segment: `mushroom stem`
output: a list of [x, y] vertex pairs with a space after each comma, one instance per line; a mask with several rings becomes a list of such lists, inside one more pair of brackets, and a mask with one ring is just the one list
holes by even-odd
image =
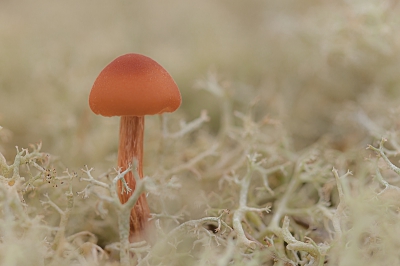
[[[138, 172], [140, 178], [143, 178], [142, 162], [143, 158], [144, 121], [144, 116], [122, 116], [120, 122], [120, 135], [118, 155], [118, 166], [124, 170], [131, 164], [134, 158], [137, 159], [138, 163], [137, 169], [133, 170]], [[129, 238], [131, 242], [143, 240], [144, 239], [150, 213], [145, 194], [141, 194], [134, 208], [131, 209], [130, 224], [130, 234]], [[127, 192], [120, 180], [118, 183], [118, 193], [121, 203], [126, 203], [135, 189], [136, 183], [134, 178], [132, 172], [128, 172], [124, 177], [131, 191]]]

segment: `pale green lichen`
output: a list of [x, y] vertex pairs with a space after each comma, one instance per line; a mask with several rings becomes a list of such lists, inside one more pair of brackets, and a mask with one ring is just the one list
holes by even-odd
[[[280, 126], [266, 122], [254, 121], [251, 114], [236, 114], [241, 124], [229, 126], [219, 142], [215, 142], [210, 135], [201, 141], [210, 143], [209, 147], [194, 146], [195, 154], [184, 162], [178, 153], [173, 160], [163, 151], [164, 158], [153, 172], [153, 176], [142, 179], [133, 171], [137, 183], [135, 192], [126, 204], [120, 204], [115, 184], [128, 172], [135, 168], [135, 161], [132, 167], [122, 172], [117, 170], [93, 176], [94, 169], [86, 166], [82, 169], [83, 175], [66, 170], [59, 176], [51, 155], [41, 152], [41, 143], [28, 149], [16, 149], [15, 159], [9, 164], [1, 154], [1, 192], [0, 203], [2, 207], [0, 229], [3, 235], [0, 247], [1, 263], [9, 265], [23, 264], [32, 259], [37, 265], [112, 264], [115, 259], [122, 265], [167, 265], [176, 264], [221, 265], [261, 264], [268, 265], [348, 265], [359, 255], [368, 257], [372, 261], [377, 257], [381, 259], [381, 250], [386, 244], [383, 238], [386, 230], [379, 228], [379, 221], [386, 223], [386, 217], [380, 212], [388, 212], [389, 222], [394, 219], [396, 200], [400, 195], [398, 187], [384, 180], [378, 162], [359, 163], [364, 168], [371, 164], [371, 174], [376, 174], [375, 186], [381, 184], [384, 188], [377, 191], [369, 189], [362, 193], [353, 187], [361, 181], [349, 180], [352, 173], [348, 170], [342, 177], [332, 164], [340, 154], [330, 151], [326, 143], [318, 143], [301, 153], [285, 149], [286, 137]], [[151, 242], [129, 243], [129, 213], [142, 192], [147, 192], [152, 210], [151, 219], [155, 225], [155, 233]], [[114, 223], [118, 241], [99, 245], [101, 234], [75, 228], [76, 213], [94, 209], [103, 223]], [[181, 141], [176, 142], [174, 133], [165, 134], [164, 128], [162, 143], [169, 151], [180, 148], [188, 135], [196, 133], [207, 120], [203, 112], [198, 120], [182, 125], [178, 131]], [[397, 154], [394, 150], [385, 149], [383, 138], [377, 149], [370, 144], [369, 148], [378, 154], [393, 172], [399, 174], [399, 168], [389, 161], [388, 154]], [[35, 244], [28, 254], [29, 259], [20, 255], [21, 244]], [[334, 204], [332, 182], [336, 183], [338, 194]], [[373, 204], [387, 206], [377, 211]], [[397, 139], [391, 139], [392, 147], [397, 147]], [[386, 258], [387, 262], [396, 262], [396, 258]], [[366, 215], [370, 217], [363, 222], [359, 221]], [[37, 205], [34, 198], [39, 198], [41, 204]], [[338, 252], [343, 252], [344, 257], [336, 256]], [[359, 199], [367, 202], [365, 208]], [[174, 160], [176, 165], [166, 166]], [[97, 197], [96, 203], [89, 200]], [[354, 216], [355, 207], [359, 216]], [[348, 251], [357, 256], [348, 256]], [[201, 214], [201, 210], [205, 211], [208, 215]]]

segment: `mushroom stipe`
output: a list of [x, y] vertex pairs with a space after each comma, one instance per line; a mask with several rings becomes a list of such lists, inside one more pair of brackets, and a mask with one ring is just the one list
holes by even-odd
[[[137, 159], [137, 169], [132, 169], [139, 174], [140, 178], [143, 178], [143, 170], [142, 166], [143, 156], [144, 122], [144, 116], [121, 116], [120, 127], [119, 151], [123, 150], [124, 152], [118, 152], [118, 166], [122, 168], [123, 170], [128, 168], [132, 163], [133, 160]], [[131, 211], [130, 222], [130, 238], [131, 242], [143, 239], [142, 238], [142, 234], [147, 228], [148, 219], [150, 218], [150, 212], [145, 194], [141, 194], [137, 202], [137, 203]], [[135, 190], [135, 180], [132, 172], [129, 172], [125, 175], [125, 179], [131, 191], [130, 192], [124, 191], [123, 186], [121, 181], [118, 181], [118, 194], [121, 202], [123, 203], [127, 202], [129, 198]]]

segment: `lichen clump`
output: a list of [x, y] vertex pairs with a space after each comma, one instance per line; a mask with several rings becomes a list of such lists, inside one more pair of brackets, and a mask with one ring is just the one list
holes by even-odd
[[[41, 151], [41, 143], [24, 150], [17, 147], [14, 160], [7, 161], [4, 155], [0, 154], [0, 220], [0, 262], [4, 265], [30, 264], [41, 265], [155, 265], [159, 264], [170, 265], [241, 265], [249, 263], [260, 265], [358, 265], [359, 261], [395, 265], [399, 263], [394, 247], [399, 244], [396, 234], [400, 229], [397, 225], [400, 169], [390, 159], [398, 154], [400, 145], [397, 128], [388, 128], [379, 143], [372, 142], [367, 149], [340, 151], [332, 147], [332, 139], [327, 136], [301, 152], [294, 150], [287, 132], [279, 121], [268, 116], [256, 116], [254, 112], [257, 102], [252, 102], [245, 113], [233, 110], [224, 88], [215, 83], [208, 90], [223, 103], [221, 111], [226, 123], [216, 135], [205, 128], [210, 119], [204, 110], [196, 120], [180, 124], [180, 130], [172, 115], [164, 117], [163, 128], [159, 131], [158, 154], [150, 164], [150, 176], [140, 180], [135, 170], [135, 161], [128, 170], [112, 169], [104, 173], [96, 173], [92, 167], [85, 166], [78, 171], [67, 170], [51, 155]], [[151, 219], [156, 225], [151, 240], [133, 243], [128, 242], [129, 226], [125, 222], [141, 191], [147, 193], [152, 212]], [[136, 191], [127, 204], [120, 204], [115, 185], [128, 171], [132, 171], [137, 181]], [[386, 124], [375, 123], [365, 114], [354, 116], [355, 122], [370, 129], [372, 124], [383, 129], [394, 120], [388, 119]]]

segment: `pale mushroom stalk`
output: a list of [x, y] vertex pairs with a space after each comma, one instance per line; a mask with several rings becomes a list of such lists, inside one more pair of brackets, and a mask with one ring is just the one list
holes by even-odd
[[[127, 169], [135, 158], [137, 161], [137, 169], [133, 169], [139, 173], [140, 178], [143, 178], [143, 169], [142, 165], [143, 157], [144, 123], [144, 116], [122, 116], [120, 122], [120, 130], [118, 156], [118, 166], [123, 170]], [[141, 235], [145, 230], [150, 216], [150, 212], [145, 194], [142, 194], [139, 198], [137, 203], [131, 211], [130, 222], [130, 241], [133, 242], [141, 239]], [[121, 203], [126, 203], [134, 191], [136, 183], [131, 171], [125, 175], [125, 179], [128, 185], [128, 187], [132, 189], [130, 192], [124, 191], [121, 180], [118, 184], [118, 193]]]

